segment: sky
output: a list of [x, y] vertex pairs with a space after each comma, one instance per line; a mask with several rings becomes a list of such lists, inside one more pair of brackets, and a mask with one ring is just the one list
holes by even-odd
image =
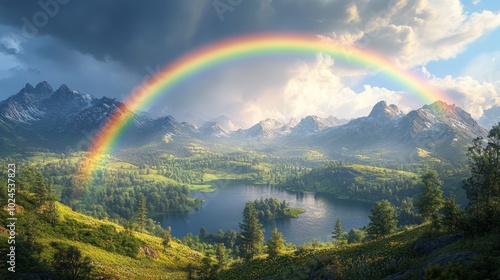
[[[466, 110], [487, 129], [500, 121], [500, 2], [496, 0], [371, 0], [175, 0], [170, 1], [94, 0], [85, 1], [63, 0], [16, 1], [0, 0], [0, 101], [16, 93], [28, 82], [34, 85], [47, 80], [55, 89], [62, 84], [97, 97], [107, 96], [123, 100], [146, 79], [180, 57], [208, 44], [232, 37], [265, 32], [298, 32], [323, 36], [347, 45], [360, 46], [382, 54], [403, 67], [410, 70], [447, 94], [455, 104]], [[372, 69], [340, 66], [332, 57], [320, 53], [313, 57], [263, 57], [228, 63], [192, 77], [159, 97], [147, 111], [154, 117], [167, 115], [196, 124], [223, 115], [248, 125], [267, 118], [275, 118], [282, 121], [311, 115], [353, 118], [367, 115], [374, 104], [381, 100], [395, 104], [406, 112], [424, 105], [414, 94]]]

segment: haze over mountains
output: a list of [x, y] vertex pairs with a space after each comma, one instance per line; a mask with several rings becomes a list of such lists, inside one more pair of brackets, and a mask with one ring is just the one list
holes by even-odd
[[[207, 143], [217, 142], [237, 145], [242, 142], [253, 142], [264, 145], [279, 145], [293, 147], [317, 147], [330, 155], [348, 154], [353, 155], [366, 154], [376, 151], [392, 151], [393, 156], [401, 152], [425, 154], [432, 153], [441, 158], [453, 157], [456, 153], [463, 154], [465, 145], [469, 145], [474, 137], [486, 135], [486, 131], [466, 112], [458, 107], [439, 101], [405, 114], [395, 105], [381, 101], [375, 105], [368, 116], [352, 120], [338, 119], [332, 116], [325, 118], [314, 116], [308, 116], [300, 120], [292, 119], [287, 123], [272, 119], [263, 120], [247, 129], [242, 129], [242, 125], [226, 117], [222, 116], [199, 127], [185, 122], [180, 122], [171, 116], [154, 119], [147, 115], [133, 114], [132, 124], [127, 134], [128, 144], [137, 145], [168, 139], [192, 139]], [[56, 150], [85, 148], [76, 146], [84, 139], [89, 139], [96, 133], [115, 110], [125, 110], [119, 113], [129, 113], [126, 108], [119, 109], [122, 103], [118, 100], [105, 97], [99, 98], [71, 89], [64, 85], [55, 90], [46, 82], [41, 82], [34, 87], [28, 84], [17, 93], [0, 102], [0, 146], [5, 150], [26, 147], [46, 148]]]

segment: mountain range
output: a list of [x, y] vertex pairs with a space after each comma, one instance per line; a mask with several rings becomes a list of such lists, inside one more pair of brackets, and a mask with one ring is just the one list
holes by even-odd
[[[132, 114], [132, 124], [127, 132], [127, 145], [141, 145], [156, 141], [183, 139], [193, 139], [206, 143], [220, 142], [235, 145], [241, 142], [254, 142], [260, 145], [274, 145], [296, 147], [316, 147], [330, 155], [357, 155], [389, 150], [392, 157], [407, 157], [412, 154], [420, 156], [431, 154], [436, 157], [451, 159], [464, 153], [466, 145], [470, 144], [473, 138], [486, 135], [487, 131], [483, 128], [466, 112], [457, 106], [438, 101], [405, 114], [395, 105], [381, 101], [376, 104], [368, 116], [350, 120], [328, 117], [308, 116], [299, 120], [292, 118], [287, 124], [274, 119], [266, 119], [246, 129], [240, 124], [224, 116], [207, 122], [199, 127], [185, 122], [180, 122], [170, 115], [155, 119], [145, 114]], [[115, 110], [124, 110], [122, 114], [130, 113], [122, 103], [116, 99], [104, 97], [100, 98], [72, 89], [63, 84], [56, 91], [46, 82], [41, 82], [34, 87], [28, 83], [19, 92], [0, 102], [0, 147], [5, 151], [29, 148], [43, 148], [52, 150], [79, 149], [85, 150], [86, 146], [78, 143], [89, 142]]]

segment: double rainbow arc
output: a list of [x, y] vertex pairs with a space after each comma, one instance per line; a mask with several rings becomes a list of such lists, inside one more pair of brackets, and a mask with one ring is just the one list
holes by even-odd
[[108, 153], [116, 144], [121, 135], [129, 125], [134, 112], [146, 108], [160, 95], [167, 94], [177, 85], [200, 72], [210, 69], [224, 63], [244, 58], [278, 54], [307, 55], [326, 54], [337, 60], [341, 60], [353, 65], [372, 67], [382, 72], [396, 82], [400, 84], [422, 101], [428, 103], [438, 100], [449, 101], [448, 97], [442, 92], [431, 86], [427, 82], [411, 72], [400, 67], [390, 59], [382, 55], [367, 49], [346, 46], [328, 41], [317, 36], [306, 34], [290, 34], [272, 33], [243, 36], [222, 41], [201, 48], [184, 56], [170, 64], [134, 92], [124, 101], [123, 106], [127, 108], [118, 108], [108, 120], [94, 140], [87, 156], [80, 167], [80, 175], [87, 179], [91, 177], [102, 156]]

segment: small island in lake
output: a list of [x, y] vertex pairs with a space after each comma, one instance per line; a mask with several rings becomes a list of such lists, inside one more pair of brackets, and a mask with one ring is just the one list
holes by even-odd
[[265, 199], [261, 198], [253, 201], [253, 206], [257, 211], [259, 220], [264, 221], [279, 219], [294, 218], [298, 218], [299, 214], [305, 213], [305, 210], [300, 208], [290, 208], [288, 203], [285, 200], [281, 201], [276, 198], [267, 198]]

